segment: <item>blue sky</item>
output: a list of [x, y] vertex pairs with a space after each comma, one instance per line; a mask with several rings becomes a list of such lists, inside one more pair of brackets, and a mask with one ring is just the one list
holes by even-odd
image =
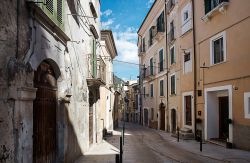
[[112, 29], [118, 53], [118, 56], [114, 60], [114, 71], [115, 75], [116, 75], [124, 80], [128, 80], [132, 79], [133, 80], [137, 79], [139, 69], [138, 65], [119, 62], [117, 61], [123, 61], [131, 63], [135, 63], [138, 64], [137, 47], [137, 31], [151, 6], [154, 0], [101, 0], [101, 15], [102, 29]]

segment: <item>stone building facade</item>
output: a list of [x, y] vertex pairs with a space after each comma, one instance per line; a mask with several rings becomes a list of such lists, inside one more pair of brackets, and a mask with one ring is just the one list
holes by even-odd
[[[97, 45], [100, 41], [100, 0], [59, 0], [41, 1], [28, 1], [24, 0], [14, 1], [2, 0], [0, 7], [1, 22], [0, 29], [0, 122], [0, 162], [72, 162], [89, 149], [92, 144], [98, 142], [97, 132], [98, 124], [95, 119], [98, 118], [93, 114], [93, 120], [90, 124], [90, 112], [96, 112], [99, 102], [89, 96], [90, 90], [89, 79], [97, 80], [96, 76], [88, 76], [89, 67], [87, 66], [90, 58], [92, 64], [91, 70], [95, 73], [97, 67], [96, 56], [100, 53], [100, 49]], [[96, 91], [94, 96], [98, 97], [100, 92]], [[89, 108], [93, 105], [97, 106], [92, 108], [93, 110]], [[100, 85], [97, 85], [97, 91]]]

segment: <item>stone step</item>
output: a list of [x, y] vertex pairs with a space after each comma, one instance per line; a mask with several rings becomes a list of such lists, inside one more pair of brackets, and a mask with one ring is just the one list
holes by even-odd
[[182, 133], [192, 133], [192, 130], [188, 128], [184, 128], [186, 127], [180, 129], [181, 134]]

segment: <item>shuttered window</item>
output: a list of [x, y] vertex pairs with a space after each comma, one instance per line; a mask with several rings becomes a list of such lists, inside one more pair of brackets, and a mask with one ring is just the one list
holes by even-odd
[[164, 81], [162, 80], [160, 80], [160, 96], [164, 96]]
[[170, 89], [170, 93], [171, 95], [175, 95], [176, 93], [176, 79], [175, 75], [172, 75], [170, 78], [170, 82], [171, 86]]
[[59, 27], [63, 30], [64, 26], [63, 19], [64, 4], [64, 0], [44, 0], [44, 3], [40, 5], [41, 8], [46, 15]]
[[229, 0], [206, 0], [204, 1], [205, 9], [205, 14], [206, 14], [212, 10], [216, 7], [221, 3], [225, 2], [229, 2]]

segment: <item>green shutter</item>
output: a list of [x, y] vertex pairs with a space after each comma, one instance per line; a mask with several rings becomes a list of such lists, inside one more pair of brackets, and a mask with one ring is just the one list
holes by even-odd
[[97, 65], [96, 50], [96, 43], [95, 39], [93, 39], [92, 48], [92, 74], [95, 79], [97, 76]]
[[64, 12], [64, 0], [43, 0], [44, 4], [41, 4], [40, 7], [43, 11], [57, 26], [63, 30], [64, 30], [63, 16]]

